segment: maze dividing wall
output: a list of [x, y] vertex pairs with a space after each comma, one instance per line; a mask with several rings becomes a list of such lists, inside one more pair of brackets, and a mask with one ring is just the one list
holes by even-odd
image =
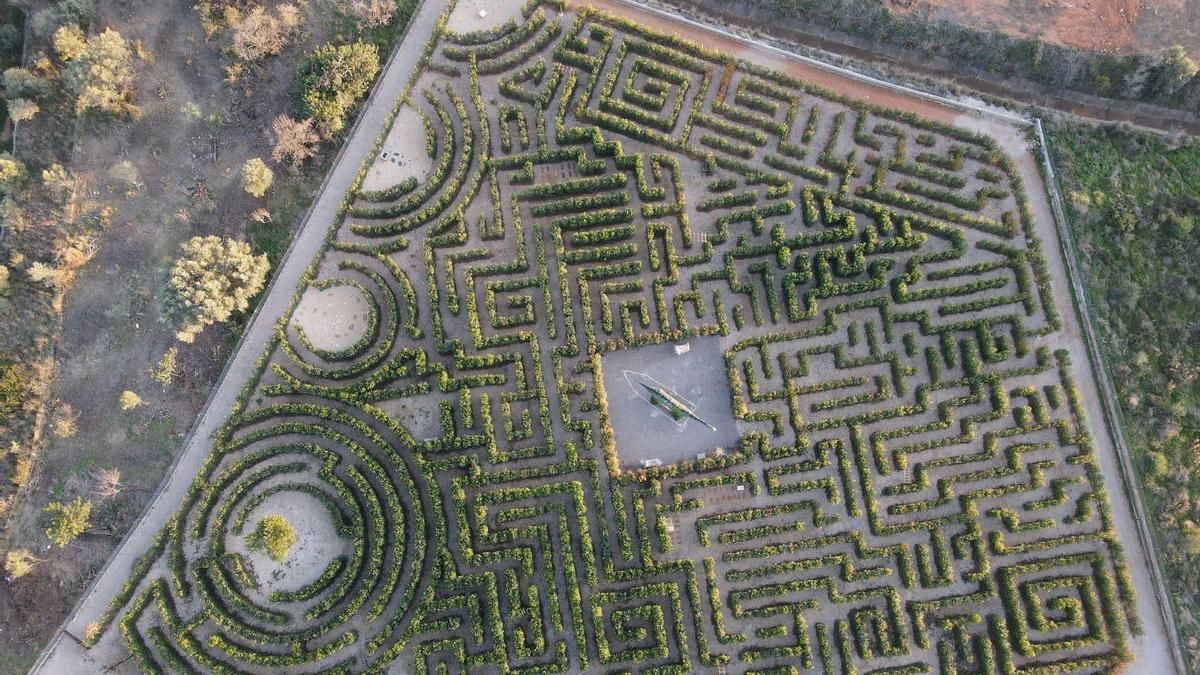
[[[566, 11], [548, 2], [528, 5], [522, 20], [485, 33], [440, 35], [407, 100], [424, 119], [431, 173], [376, 191], [359, 190], [299, 295], [348, 284], [370, 299], [369, 321], [356, 343], [339, 351], [322, 350], [286, 319], [178, 513], [138, 565], [93, 637], [115, 625], [145, 671], [365, 671], [398, 663], [417, 672], [769, 672], [882, 673], [1095, 672], [1123, 662], [1136, 624], [1132, 594], [1085, 420], [1059, 342], [1060, 327], [1022, 185], [1008, 157], [987, 136], [870, 106], [595, 10]], [[741, 440], [722, 454], [657, 470], [622, 465], [613, 429], [654, 421], [610, 416], [602, 380], [606, 354], [698, 336], [720, 338], [728, 389]], [[291, 491], [307, 495], [338, 532], [344, 552], [321, 563], [303, 587], [277, 591], [234, 545], [271, 500]]]

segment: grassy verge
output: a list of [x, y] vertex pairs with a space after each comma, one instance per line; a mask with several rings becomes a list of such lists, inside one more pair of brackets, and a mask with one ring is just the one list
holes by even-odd
[[1155, 137], [1060, 123], [1048, 129], [1052, 151], [1061, 173], [1070, 224], [1079, 249], [1084, 279], [1095, 314], [1102, 346], [1120, 399], [1125, 432], [1129, 440], [1190, 668], [1200, 670], [1200, 595], [1200, 448], [1200, 254], [1200, 147], [1172, 149]]

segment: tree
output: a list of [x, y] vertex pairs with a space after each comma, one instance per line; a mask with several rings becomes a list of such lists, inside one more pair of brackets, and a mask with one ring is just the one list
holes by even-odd
[[46, 533], [51, 542], [60, 547], [64, 547], [87, 530], [90, 525], [90, 519], [92, 504], [77, 497], [72, 503], [51, 502], [47, 507], [45, 512], [48, 518]]
[[182, 245], [183, 254], [173, 266], [168, 282], [167, 311], [181, 321], [181, 326], [176, 335], [179, 340], [190, 344], [198, 332], [210, 324], [226, 321], [234, 312], [243, 311], [263, 287], [269, 267], [266, 255], [254, 256], [248, 243], [211, 236], [197, 236]]
[[344, 125], [344, 117], [350, 109], [369, 89], [379, 69], [378, 49], [372, 44], [357, 42], [352, 44], [336, 46], [326, 44], [316, 49], [302, 70], [300, 79], [303, 105], [307, 114], [332, 132], [339, 131]]
[[0, 51], [12, 51], [21, 46], [23, 38], [21, 31], [13, 23], [4, 23], [0, 28]]
[[8, 105], [10, 117], [16, 122], [21, 122], [33, 119], [40, 110], [38, 105], [29, 99], [17, 98], [9, 101]]
[[44, 560], [37, 558], [27, 549], [21, 548], [8, 551], [5, 556], [4, 570], [8, 577], [13, 580], [20, 578], [28, 574], [36, 565]]
[[22, 163], [12, 157], [8, 152], [0, 154], [0, 184], [6, 188], [11, 186], [24, 172], [24, 168]]
[[281, 114], [272, 121], [272, 128], [274, 139], [274, 147], [272, 153], [272, 159], [278, 163], [286, 163], [294, 170], [299, 169], [307, 159], [315, 154], [317, 146], [320, 140], [319, 136], [313, 127], [313, 119], [307, 119], [298, 121], [286, 115]]
[[12, 67], [4, 70], [4, 78], [5, 94], [8, 99], [39, 99], [49, 92], [49, 83], [43, 78], [24, 68], [18, 67]]
[[232, 50], [235, 56], [241, 60], [253, 62], [267, 56], [280, 53], [294, 36], [301, 23], [302, 18], [297, 7], [291, 4], [280, 4], [272, 14], [260, 6], [253, 9], [233, 27]]
[[343, 6], [341, 11], [355, 18], [367, 26], [372, 27], [380, 27], [390, 24], [395, 15], [399, 5], [395, 0], [351, 0]]
[[87, 38], [82, 29], [77, 24], [59, 27], [53, 35], [53, 43], [55, 50], [64, 61], [69, 61], [76, 58], [87, 49]]
[[178, 348], [174, 347], [170, 347], [164, 354], [157, 364], [150, 369], [150, 377], [165, 387], [171, 385], [178, 372], [177, 363]]
[[1200, 65], [1190, 58], [1186, 50], [1180, 45], [1176, 44], [1165, 50], [1160, 58], [1160, 65], [1164, 90], [1169, 94], [1176, 92], [1200, 72]]
[[59, 27], [69, 25], [81, 26], [86, 25], [90, 22], [94, 14], [94, 8], [92, 0], [61, 0], [51, 6], [38, 11], [31, 18], [31, 25], [34, 32], [40, 36], [46, 37], [52, 35]]
[[242, 184], [245, 191], [255, 197], [262, 197], [267, 191], [273, 182], [274, 174], [262, 159], [256, 157], [246, 161], [242, 168]]
[[[102, 33], [88, 38], [80, 51], [76, 54], [60, 53], [67, 62], [63, 74], [63, 81], [68, 92], [76, 97], [75, 110], [78, 115], [92, 109], [111, 114], [136, 114], [139, 110], [131, 102], [134, 71], [132, 64], [132, 53], [123, 37], [112, 29], [107, 29]], [[70, 38], [65, 38], [69, 53], [71, 47]], [[58, 33], [56, 33], [56, 48], [58, 45]], [[70, 31], [65, 28], [58, 32]]]
[[122, 410], [131, 410], [143, 404], [143, 400], [134, 392], [130, 390], [124, 390], [120, 396], [119, 401]]
[[102, 501], [115, 497], [124, 489], [121, 479], [121, 472], [116, 468], [109, 468], [98, 471], [94, 477], [95, 485], [91, 493]]
[[255, 530], [248, 539], [249, 546], [253, 549], [265, 551], [271, 559], [277, 562], [283, 560], [288, 552], [297, 541], [297, 536], [294, 528], [284, 516], [272, 514], [265, 517], [259, 522]]

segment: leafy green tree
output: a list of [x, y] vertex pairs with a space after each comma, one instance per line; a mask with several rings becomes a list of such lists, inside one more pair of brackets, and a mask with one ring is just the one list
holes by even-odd
[[[67, 90], [75, 97], [75, 109], [77, 114], [92, 110], [113, 114], [136, 114], [139, 110], [131, 102], [134, 74], [132, 53], [127, 43], [120, 34], [110, 29], [88, 38], [81, 48], [71, 40], [70, 28], [59, 29], [63, 34], [61, 54], [66, 63], [63, 73], [63, 81]], [[59, 34], [55, 33], [55, 45], [59, 48]]]
[[319, 47], [312, 55], [301, 72], [300, 79], [303, 106], [307, 115], [334, 132], [344, 127], [344, 117], [350, 109], [369, 89], [379, 69], [378, 49], [373, 45], [360, 42], [350, 44], [336, 46], [329, 44]]
[[60, 27], [69, 25], [82, 26], [87, 25], [93, 17], [95, 12], [92, 0], [60, 0], [60, 1], [33, 14], [30, 20], [33, 31], [40, 36], [47, 37], [53, 34]]
[[6, 23], [0, 26], [0, 51], [9, 51], [17, 49], [22, 44], [23, 36], [17, 26], [11, 23]]
[[46, 508], [47, 520], [46, 534], [52, 543], [60, 547], [64, 547], [88, 529], [90, 525], [90, 519], [92, 503], [77, 497], [72, 503], [51, 502]]
[[5, 95], [10, 101], [16, 99], [38, 99], [46, 95], [49, 91], [49, 83], [43, 78], [24, 68], [18, 67], [11, 67], [4, 70], [4, 77]]
[[262, 197], [271, 186], [274, 176], [273, 172], [261, 158], [253, 158], [246, 161], [242, 168], [242, 184], [245, 191], [255, 197]]
[[255, 256], [246, 242], [210, 236], [199, 236], [191, 239], [182, 246], [183, 254], [173, 266], [168, 281], [167, 310], [169, 314], [179, 319], [182, 325], [176, 335], [182, 342], [191, 343], [199, 331], [211, 324], [228, 320], [233, 313], [246, 310], [251, 300], [263, 289], [270, 263], [265, 255]]
[[271, 559], [277, 562], [283, 560], [297, 541], [297, 536], [294, 528], [284, 516], [271, 514], [265, 517], [259, 522], [255, 530], [250, 536], [248, 542], [252, 549], [265, 551]]

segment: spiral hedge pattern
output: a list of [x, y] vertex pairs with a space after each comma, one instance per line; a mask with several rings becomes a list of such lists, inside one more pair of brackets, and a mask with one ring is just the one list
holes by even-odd
[[[880, 673], [1095, 672], [1124, 662], [1139, 621], [1088, 427], [1071, 375], [1049, 276], [1025, 192], [1011, 158], [987, 135], [839, 96], [792, 77], [595, 10], [570, 10], [548, 1], [527, 4], [521, 20], [471, 35], [439, 31], [404, 103], [421, 112], [429, 175], [349, 196], [343, 219], [296, 296], [349, 285], [371, 306], [360, 336], [344, 349], [319, 349], [293, 321], [284, 320], [186, 499], [111, 606], [97, 640], [117, 629], [145, 672], [379, 672], [394, 664], [413, 672]], [[649, 470], [623, 462], [613, 429], [653, 422], [613, 418], [604, 385], [605, 360], [615, 353], [706, 335], [720, 339], [729, 397], [741, 441], [722, 455]], [[265, 508], [299, 498], [337, 534], [336, 554], [308, 565], [306, 583], [280, 588], [238, 544]]]

